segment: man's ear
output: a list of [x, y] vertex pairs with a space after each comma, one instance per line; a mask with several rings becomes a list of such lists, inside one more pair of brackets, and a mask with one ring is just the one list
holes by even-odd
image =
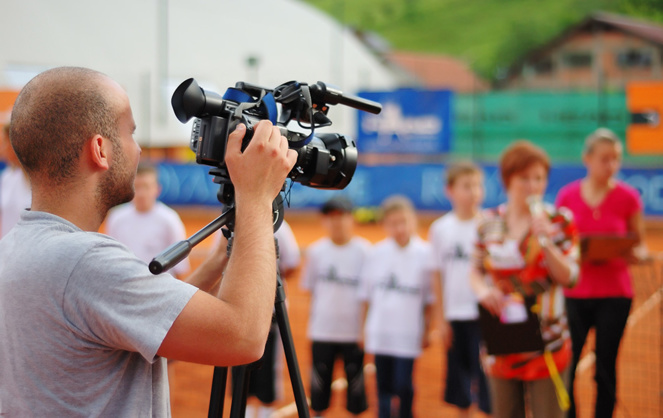
[[90, 161], [93, 166], [99, 169], [104, 170], [108, 170], [110, 166], [109, 157], [109, 151], [111, 147], [110, 140], [107, 139], [98, 134], [89, 140], [87, 145], [90, 157]]

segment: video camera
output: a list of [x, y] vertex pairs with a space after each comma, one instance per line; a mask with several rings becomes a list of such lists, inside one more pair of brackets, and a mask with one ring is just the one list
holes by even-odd
[[[289, 147], [297, 151], [297, 163], [287, 176], [293, 181], [311, 187], [323, 189], [343, 189], [349, 184], [356, 168], [358, 154], [354, 141], [338, 133], [316, 133], [316, 128], [332, 125], [327, 115], [330, 105], [342, 104], [375, 114], [381, 113], [381, 104], [344, 94], [339, 90], [320, 82], [310, 85], [292, 81], [271, 89], [240, 82], [227, 90], [223, 97], [215, 93], [204, 90], [191, 78], [183, 82], [174, 92], [171, 102], [177, 118], [184, 124], [194, 117], [190, 146], [196, 154], [196, 163], [212, 166], [210, 173], [221, 186], [217, 198], [229, 208], [224, 213], [187, 239], [174, 244], [150, 261], [149, 268], [154, 275], [169, 269], [187, 256], [193, 247], [223, 226], [227, 226], [228, 250], [230, 250], [235, 211], [234, 202], [234, 188], [224, 161], [228, 136], [240, 122], [247, 126], [241, 149], [246, 149], [254, 133], [254, 126], [262, 119], [269, 119], [288, 140]], [[285, 304], [285, 295], [280, 278], [277, 273], [277, 288], [275, 302], [275, 315], [283, 344], [299, 416], [309, 417], [308, 407], [296, 357]], [[208, 416], [222, 416], [227, 372], [226, 368], [215, 367]], [[239, 374], [239, 382], [234, 389], [230, 416], [243, 416], [247, 397], [245, 381], [248, 369], [242, 368]], [[282, 198], [280, 194], [274, 202], [274, 231], [278, 229], [283, 219]], [[308, 134], [289, 130], [288, 124], [294, 121]], [[244, 393], [234, 390], [245, 387]], [[277, 103], [282, 108], [279, 117]], [[235, 400], [242, 404], [236, 408]]]
[[[194, 79], [190, 78], [178, 86], [173, 95], [171, 102], [178, 120], [185, 123], [194, 117], [190, 147], [196, 154], [196, 163], [216, 167], [210, 170], [215, 182], [222, 185], [217, 196], [222, 203], [229, 205], [233, 202], [234, 192], [224, 161], [228, 136], [240, 122], [247, 126], [242, 146], [243, 150], [252, 139], [254, 126], [261, 120], [269, 118], [288, 140], [290, 148], [298, 152], [297, 162], [287, 177], [308, 187], [324, 189], [343, 189], [349, 184], [356, 169], [358, 153], [353, 140], [339, 133], [315, 133], [316, 129], [333, 124], [327, 116], [329, 105], [341, 104], [375, 114], [379, 114], [382, 108], [379, 103], [353, 96], [345, 95], [339, 90], [322, 82], [309, 85], [295, 81], [291, 81], [270, 89], [238, 81], [234, 88], [228, 88], [223, 97], [216, 93], [202, 89]], [[308, 134], [289, 130], [288, 124], [294, 120]], [[279, 116], [277, 104], [282, 108]]]

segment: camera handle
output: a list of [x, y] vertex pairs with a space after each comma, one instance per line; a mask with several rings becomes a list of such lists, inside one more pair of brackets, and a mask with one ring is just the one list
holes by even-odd
[[222, 227], [234, 221], [235, 212], [235, 208], [231, 207], [218, 217], [187, 239], [176, 243], [167, 248], [155, 257], [149, 264], [149, 269], [151, 273], [156, 275], [168, 270], [188, 256], [194, 246], [198, 244]]
[[[231, 205], [225, 212], [187, 239], [176, 243], [167, 248], [155, 257], [149, 264], [149, 269], [151, 273], [156, 275], [168, 270], [180, 262], [189, 255], [193, 247], [197, 245], [222, 227], [227, 226], [230, 231], [234, 231], [235, 208]], [[274, 233], [278, 230], [284, 219], [284, 204], [283, 197], [279, 193], [272, 203], [272, 212]], [[227, 192], [231, 203], [234, 196], [234, 189], [231, 183], [226, 182], [221, 184], [219, 191], [219, 196]]]

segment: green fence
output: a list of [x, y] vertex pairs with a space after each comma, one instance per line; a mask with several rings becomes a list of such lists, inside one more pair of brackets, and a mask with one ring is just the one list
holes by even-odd
[[[495, 161], [506, 146], [515, 139], [528, 139], [538, 144], [546, 150], [554, 161], [571, 162], [580, 162], [584, 138], [597, 127], [608, 127], [624, 140], [627, 126], [630, 116], [626, 106], [625, 92], [602, 93], [572, 92], [557, 93], [553, 92], [499, 92], [476, 94], [459, 94], [454, 97], [454, 136], [452, 148], [454, 154], [487, 161]], [[650, 157], [632, 156], [625, 154], [625, 163], [629, 165], [653, 165], [662, 157]]]

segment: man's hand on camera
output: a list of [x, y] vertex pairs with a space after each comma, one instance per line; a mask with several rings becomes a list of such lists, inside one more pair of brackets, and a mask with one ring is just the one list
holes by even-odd
[[254, 127], [254, 134], [249, 144], [242, 154], [241, 147], [246, 128], [243, 124], [239, 124], [235, 130], [229, 135], [225, 159], [235, 190], [236, 202], [246, 198], [256, 202], [266, 201], [270, 203], [277, 196], [283, 185], [286, 177], [296, 162], [297, 152], [289, 149], [287, 140], [269, 120], [262, 120]]

